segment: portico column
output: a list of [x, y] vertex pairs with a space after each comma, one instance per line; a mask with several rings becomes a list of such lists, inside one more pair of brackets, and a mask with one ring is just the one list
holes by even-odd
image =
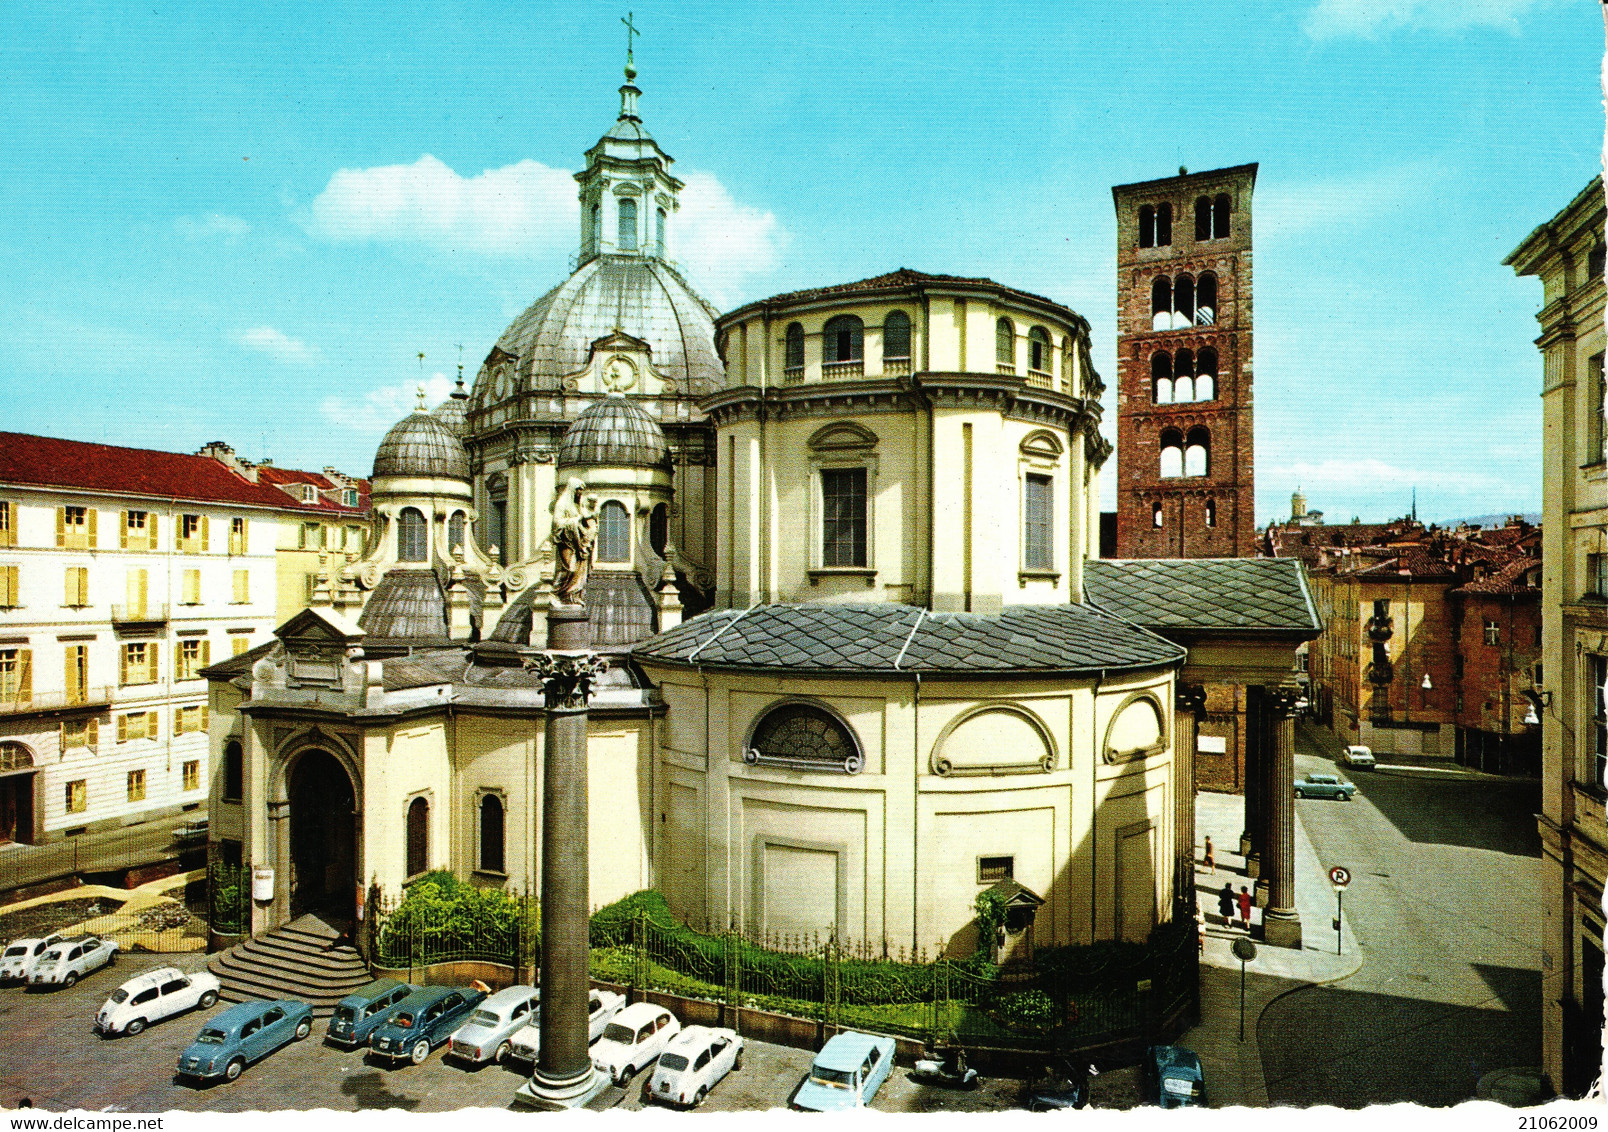
[[1264, 689], [1264, 705], [1268, 720], [1270, 773], [1268, 777], [1269, 793], [1264, 800], [1268, 816], [1268, 839], [1264, 853], [1264, 869], [1268, 882], [1268, 900], [1264, 912], [1264, 941], [1273, 945], [1300, 949], [1302, 943], [1301, 925], [1295, 902], [1294, 826], [1295, 820], [1293, 799], [1295, 732], [1294, 722], [1301, 700], [1298, 688]]
[[1245, 856], [1247, 878], [1255, 879], [1259, 876], [1263, 837], [1261, 800], [1264, 792], [1265, 754], [1265, 735], [1263, 729], [1259, 685], [1242, 688], [1244, 699], [1244, 712], [1241, 736], [1244, 746], [1244, 763], [1242, 779], [1244, 795], [1244, 827], [1241, 837], [1241, 853]]
[[267, 808], [269, 843], [272, 865], [275, 871], [273, 897], [265, 910], [267, 914], [262, 929], [267, 930], [290, 922], [291, 870], [289, 806], [287, 799], [268, 802]]
[[1196, 838], [1195, 775], [1195, 757], [1198, 744], [1199, 723], [1205, 707], [1205, 689], [1198, 685], [1179, 685], [1175, 693], [1175, 730], [1174, 757], [1175, 901], [1184, 915], [1191, 915], [1195, 884], [1193, 856]]

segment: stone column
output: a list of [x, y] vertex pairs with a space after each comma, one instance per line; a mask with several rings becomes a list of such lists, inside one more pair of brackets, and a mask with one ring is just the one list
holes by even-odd
[[[269, 862], [275, 870], [273, 899], [264, 906], [258, 904], [253, 893], [252, 906], [264, 908], [260, 927], [254, 922], [254, 931], [270, 930], [291, 921], [291, 865], [289, 803], [284, 800], [269, 801], [267, 808], [269, 845], [272, 855]], [[247, 874], [252, 873], [251, 862], [247, 862]], [[249, 875], [242, 883], [253, 883]]]
[[1268, 885], [1268, 897], [1264, 912], [1264, 939], [1267, 944], [1300, 949], [1302, 945], [1301, 925], [1295, 902], [1294, 806], [1293, 789], [1294, 721], [1301, 701], [1298, 688], [1281, 687], [1265, 690], [1264, 698], [1270, 741], [1267, 752], [1269, 757], [1268, 794], [1266, 799], [1268, 837], [1264, 857], [1264, 872]]
[[1187, 917], [1193, 914], [1195, 878], [1193, 854], [1196, 840], [1195, 767], [1199, 722], [1204, 712], [1205, 700], [1204, 688], [1198, 685], [1179, 685], [1175, 693], [1175, 724], [1174, 759], [1175, 899], [1181, 913]]
[[589, 614], [583, 606], [563, 606], [547, 612], [549, 650], [526, 661], [542, 678], [546, 703], [542, 809], [541, 926], [542, 931], [540, 1045], [533, 1081], [520, 1090], [520, 1099], [544, 1108], [567, 1108], [581, 1104], [608, 1082], [595, 1076], [588, 1049], [589, 915], [588, 698], [592, 681], [607, 668], [607, 661], [585, 650], [590, 640]]
[[[1262, 844], [1261, 803], [1265, 762], [1264, 743], [1265, 739], [1261, 725], [1260, 687], [1250, 686], [1243, 689], [1245, 710], [1242, 719], [1241, 736], [1244, 746], [1243, 788], [1244, 794], [1244, 827], [1241, 837], [1241, 852], [1246, 860], [1246, 876], [1253, 879], [1259, 875]], [[1236, 689], [1236, 699], [1241, 690]]]

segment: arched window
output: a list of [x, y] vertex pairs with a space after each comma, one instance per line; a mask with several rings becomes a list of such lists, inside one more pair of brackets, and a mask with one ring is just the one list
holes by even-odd
[[863, 362], [863, 324], [858, 317], [848, 315], [835, 317], [827, 323], [823, 331], [823, 363]]
[[785, 371], [789, 377], [802, 375], [804, 364], [804, 332], [801, 324], [794, 322], [787, 327], [785, 342]]
[[630, 540], [629, 515], [625, 506], [617, 500], [609, 500], [603, 504], [599, 514], [599, 526], [597, 540], [597, 561], [602, 562], [617, 563], [630, 561]]
[[1152, 310], [1153, 330], [1159, 331], [1171, 329], [1172, 298], [1171, 281], [1167, 276], [1159, 276], [1152, 283]]
[[996, 357], [997, 369], [1003, 372], [1015, 373], [1015, 336], [1014, 325], [1010, 319], [1001, 317], [996, 324]]
[[1142, 205], [1138, 213], [1139, 235], [1139, 246], [1143, 248], [1153, 247], [1155, 243], [1155, 209], [1149, 205]]
[[408, 876], [415, 876], [426, 871], [428, 867], [428, 843], [429, 803], [424, 797], [416, 797], [409, 804], [406, 816], [406, 871]]
[[1153, 527], [1158, 528], [1164, 528], [1164, 514], [1161, 502], [1155, 502], [1152, 507], [1152, 515]]
[[1172, 207], [1170, 203], [1163, 203], [1157, 206], [1156, 219], [1156, 246], [1169, 246], [1171, 242]]
[[1208, 499], [1204, 506], [1204, 525], [1208, 528], [1214, 528], [1216, 525], [1216, 509], [1214, 500]]
[[911, 326], [910, 319], [905, 312], [897, 310], [892, 312], [886, 317], [883, 330], [883, 355], [885, 359], [908, 360], [910, 356]]
[[1230, 233], [1230, 221], [1231, 201], [1229, 195], [1225, 193], [1216, 195], [1213, 211], [1213, 238], [1227, 238]]
[[1196, 364], [1195, 399], [1199, 401], [1206, 401], [1215, 399], [1219, 363], [1216, 349], [1208, 346], [1201, 349], [1197, 355]]
[[1177, 403], [1196, 400], [1193, 378], [1194, 360], [1192, 351], [1186, 348], [1177, 352], [1174, 368], [1176, 376], [1174, 390], [1174, 399]]
[[479, 810], [479, 869], [486, 872], [503, 873], [505, 869], [504, 836], [504, 808], [500, 798], [492, 794], [482, 795]]
[[402, 510], [398, 518], [398, 559], [404, 562], [427, 562], [428, 550], [428, 532], [424, 515], [415, 508], [409, 507]]
[[223, 786], [222, 799], [228, 801], [240, 801], [243, 796], [243, 754], [240, 742], [230, 741], [225, 748], [223, 762]]
[[448, 549], [450, 555], [459, 548], [466, 548], [466, 514], [462, 510], [453, 512], [448, 525]]
[[1214, 275], [1207, 273], [1200, 277], [1196, 288], [1194, 321], [1196, 326], [1210, 326], [1214, 324], [1217, 304], [1217, 281]]
[[777, 707], [764, 716], [756, 726], [745, 754], [745, 761], [751, 764], [774, 763], [807, 769], [834, 770], [851, 774], [858, 773], [863, 765], [863, 757], [853, 732], [833, 714], [809, 704], [791, 703]]
[[664, 257], [667, 253], [666, 244], [666, 232], [667, 214], [665, 209], [659, 208], [656, 213], [656, 249], [659, 255]]
[[656, 555], [664, 557], [668, 543], [668, 508], [667, 504], [659, 503], [652, 509], [649, 522], [649, 537], [650, 545]]
[[1044, 373], [1050, 372], [1051, 364], [1051, 343], [1047, 332], [1043, 327], [1035, 326], [1028, 331], [1028, 370]]
[[1176, 478], [1184, 474], [1183, 438], [1177, 430], [1167, 429], [1160, 436], [1160, 477], [1165, 478]]
[[1153, 390], [1153, 399], [1156, 404], [1169, 404], [1173, 402], [1172, 361], [1171, 355], [1165, 351], [1159, 351], [1152, 355], [1151, 363]]
[[623, 198], [618, 201], [618, 237], [617, 242], [620, 249], [626, 251], [636, 251], [638, 246], [637, 205], [635, 199]]
[[1173, 298], [1174, 311], [1170, 326], [1176, 329], [1192, 326], [1195, 306], [1195, 291], [1193, 278], [1187, 275], [1179, 277], [1174, 285]]
[[1184, 465], [1183, 474], [1187, 476], [1205, 476], [1210, 474], [1210, 433], [1202, 426], [1190, 430], [1184, 452]]
[[601, 240], [601, 232], [602, 226], [600, 205], [594, 204], [591, 209], [589, 233], [591, 245], [595, 248]]
[[1196, 199], [1194, 204], [1195, 226], [1195, 239], [1200, 242], [1211, 239], [1212, 217], [1212, 207], [1210, 199], [1204, 195]]

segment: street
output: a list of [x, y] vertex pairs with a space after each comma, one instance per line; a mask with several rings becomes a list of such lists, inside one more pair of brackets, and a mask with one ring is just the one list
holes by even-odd
[[[1471, 774], [1444, 763], [1409, 769], [1339, 770], [1360, 787], [1353, 801], [1299, 800], [1295, 806], [1323, 866], [1345, 865], [1353, 878], [1344, 896], [1344, 913], [1364, 955], [1361, 970], [1333, 985], [1301, 987], [1273, 1000], [1257, 1022], [1269, 1103], [1355, 1106], [1404, 1101], [1443, 1106], [1470, 1099], [1479, 1076], [1498, 1068], [1540, 1065], [1541, 958], [1536, 904], [1541, 863], [1534, 814], [1539, 807], [1539, 782]], [[1302, 724], [1295, 773], [1336, 772], [1336, 764], [1322, 756]], [[1328, 921], [1304, 924], [1306, 948], [1334, 947], [1335, 935]]]

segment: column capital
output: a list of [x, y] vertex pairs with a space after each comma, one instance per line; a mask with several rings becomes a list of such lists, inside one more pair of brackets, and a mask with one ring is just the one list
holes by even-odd
[[1175, 693], [1175, 699], [1177, 710], [1187, 712], [1198, 717], [1204, 713], [1206, 700], [1206, 691], [1202, 685], [1194, 684], [1178, 684]]
[[1266, 703], [1269, 711], [1279, 718], [1295, 718], [1306, 705], [1306, 700], [1300, 688], [1291, 686], [1277, 686], [1266, 689]]
[[593, 653], [561, 653], [545, 652], [524, 660], [525, 669], [536, 671], [542, 681], [547, 709], [585, 710], [592, 683], [610, 668], [605, 658]]

